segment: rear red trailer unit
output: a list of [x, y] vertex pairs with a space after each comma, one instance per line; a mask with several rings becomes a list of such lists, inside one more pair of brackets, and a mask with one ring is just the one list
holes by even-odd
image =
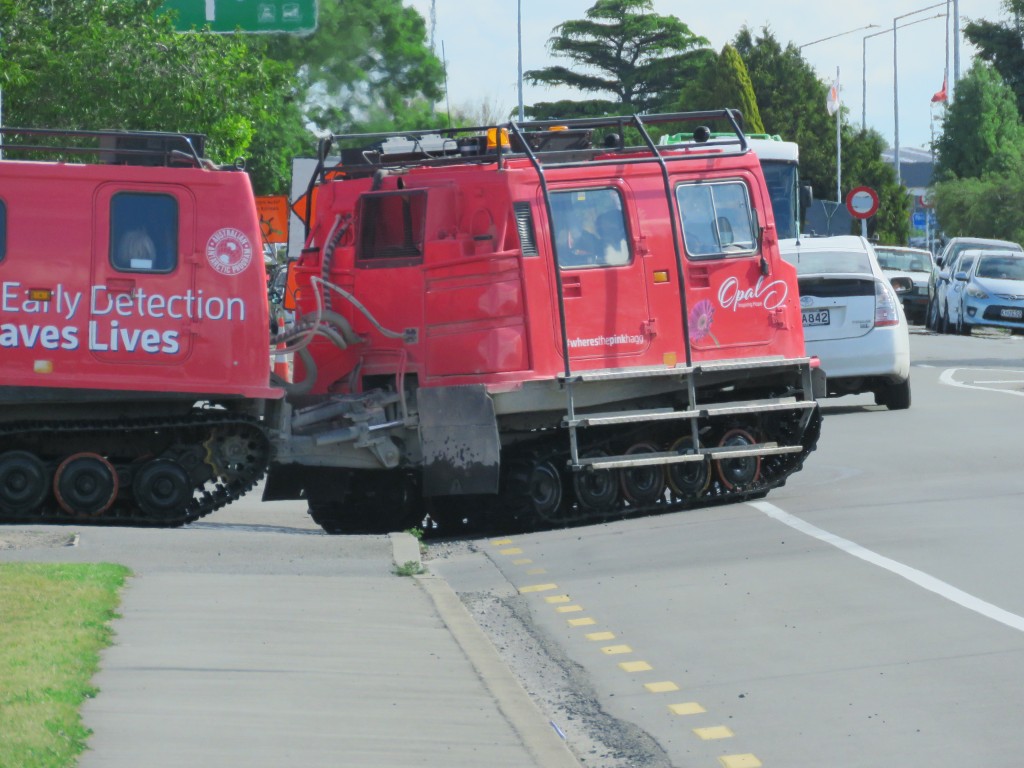
[[270, 447], [259, 421], [262, 401], [283, 394], [269, 385], [268, 312], [260, 231], [248, 175], [233, 169], [213, 169], [193, 144], [203, 138], [156, 133], [46, 131], [8, 128], [2, 130], [4, 159], [0, 161], [0, 348], [3, 352], [0, 476], [0, 520], [113, 522], [168, 525], [192, 520], [232, 500], [261, 478]]

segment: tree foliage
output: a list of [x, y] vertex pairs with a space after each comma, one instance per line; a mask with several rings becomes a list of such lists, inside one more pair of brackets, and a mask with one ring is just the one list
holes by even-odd
[[278, 35], [267, 40], [266, 55], [289, 65], [299, 78], [299, 90], [306, 119], [320, 131], [337, 133], [364, 130], [369, 131], [420, 128], [433, 121], [433, 106], [442, 96], [443, 66], [428, 46], [425, 20], [415, 9], [404, 6], [402, 0], [371, 0], [362, 2], [320, 2], [317, 31], [306, 37]]
[[1024, 218], [1020, 215], [1024, 207], [1024, 177], [1019, 173], [992, 173], [982, 177], [958, 179], [936, 183], [933, 188], [933, 198], [937, 216], [947, 237], [966, 236], [1004, 239], [1024, 244]]
[[[736, 36], [734, 45], [746, 64], [765, 130], [800, 145], [801, 177], [812, 185], [816, 199], [835, 199], [837, 182], [837, 147], [835, 118], [826, 111], [827, 85], [821, 80], [793, 44], [783, 47], [767, 27], [757, 37], [745, 26]], [[879, 212], [869, 223], [869, 232], [884, 242], [906, 243], [909, 237], [909, 218], [910, 202], [905, 187], [896, 184], [895, 170], [880, 157], [886, 143], [881, 135], [872, 130], [856, 130], [845, 121], [845, 109], [841, 114], [840, 128], [843, 194], [857, 186], [870, 186], [878, 192], [880, 200]]]
[[[1019, 21], [1011, 25], [983, 19], [974, 19], [964, 27], [965, 38], [977, 48], [977, 57], [993, 66], [1014, 93], [1019, 113], [1024, 114], [1024, 35]], [[1024, 14], [1024, 0], [1004, 0], [1003, 4], [1006, 11], [1018, 19]]]
[[[569, 59], [573, 66], [554, 66], [523, 73], [529, 83], [571, 87], [585, 93], [614, 94], [619, 108], [631, 112], [660, 111], [675, 100], [679, 83], [695, 76], [713, 55], [705, 38], [695, 35], [688, 26], [673, 16], [662, 16], [652, 12], [653, 0], [598, 0], [585, 13], [585, 19], [567, 21], [556, 27], [547, 47], [554, 56]], [[591, 101], [539, 103], [530, 108], [531, 115], [566, 117], [595, 114], [614, 102], [595, 99]], [[574, 114], [554, 114], [552, 107], [573, 105]]]
[[313, 154], [315, 138], [308, 125], [337, 132], [401, 128], [431, 122], [432, 101], [441, 96], [442, 66], [425, 45], [425, 23], [420, 15], [397, 0], [367, 0], [361, 3], [321, 3], [318, 30], [312, 36], [176, 33], [170, 15], [157, 13], [162, 0], [49, 0], [46, 4], [20, 0], [1, 0], [0, 11], [0, 85], [3, 89], [4, 123], [24, 127], [154, 130], [207, 134], [208, 155], [222, 163], [244, 156], [257, 193], [276, 194], [289, 190], [292, 156]]
[[766, 133], [750, 77], [745, 63], [734, 46], [727, 44], [716, 58], [708, 62], [698, 77], [684, 84], [676, 108], [683, 110], [708, 110], [726, 108], [740, 109], [744, 117], [745, 129], [748, 133]]
[[949, 106], [943, 125], [943, 131], [937, 143], [938, 156], [936, 174], [940, 180], [975, 177], [990, 173], [1001, 173], [1024, 170], [1024, 133], [1013, 93], [993, 67], [977, 60], [957, 85], [955, 101]]
[[80, 129], [123, 129], [195, 132], [208, 134], [208, 151], [214, 159], [227, 163], [247, 152], [257, 128], [266, 122], [277, 105], [266, 103], [271, 94], [288, 93], [289, 74], [273, 63], [252, 56], [246, 43], [238, 37], [175, 34], [168, 16], [154, 16], [157, 0], [112, 0], [106, 3], [57, 0], [44, 5], [17, 0], [0, 6], [2, 61], [0, 71], [4, 92], [4, 121], [11, 126]]

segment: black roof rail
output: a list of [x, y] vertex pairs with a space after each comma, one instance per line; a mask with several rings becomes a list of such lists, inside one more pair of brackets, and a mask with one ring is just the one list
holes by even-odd
[[211, 167], [204, 159], [206, 135], [148, 131], [44, 129], [36, 128], [2, 127], [0, 131], [0, 155], [22, 159], [64, 159], [71, 154], [87, 161], [91, 155], [96, 163], [155, 166], [172, 166], [191, 165], [197, 167]]
[[[322, 164], [317, 175], [319, 182], [332, 170], [343, 170], [352, 177], [369, 175], [380, 169], [400, 169], [415, 166], [476, 162], [497, 163], [500, 169], [507, 156], [535, 154], [544, 165], [592, 164], [611, 153], [619, 153], [615, 162], [621, 162], [623, 153], [642, 155], [648, 160], [684, 145], [665, 145], [653, 151], [649, 142], [636, 146], [625, 147], [625, 130], [631, 127], [646, 137], [648, 127], [682, 123], [695, 124], [694, 141], [685, 143], [685, 156], [691, 157], [703, 154], [744, 153], [749, 149], [742, 127], [742, 114], [735, 109], [715, 110], [641, 115], [535, 120], [503, 124], [386, 132], [334, 134], [321, 140], [318, 155], [322, 161], [332, 148], [340, 159], [336, 165]], [[712, 121], [723, 122], [731, 129], [731, 135], [713, 135], [705, 124]]]

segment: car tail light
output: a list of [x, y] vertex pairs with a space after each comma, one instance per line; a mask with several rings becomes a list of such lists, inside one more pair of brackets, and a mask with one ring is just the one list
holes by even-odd
[[884, 283], [876, 280], [875, 287], [875, 306], [874, 327], [881, 327], [898, 325], [900, 321], [898, 308], [892, 295]]

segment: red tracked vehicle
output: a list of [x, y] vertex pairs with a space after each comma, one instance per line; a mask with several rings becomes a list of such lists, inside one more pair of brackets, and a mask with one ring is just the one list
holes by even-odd
[[[760, 167], [731, 111], [517, 124], [492, 128], [330, 137], [320, 143], [318, 170], [306, 196], [309, 231], [304, 251], [288, 277], [297, 320], [287, 340], [296, 354], [296, 384], [269, 412], [274, 448], [264, 499], [306, 498], [313, 518], [330, 532], [381, 532], [418, 524], [427, 512], [442, 523], [489, 516], [491, 526], [561, 524], [760, 497], [799, 469], [818, 439], [820, 416], [813, 394], [816, 368], [805, 355], [795, 271], [779, 255], [772, 210]], [[687, 124], [695, 141], [659, 148], [647, 129], [676, 130]], [[715, 119], [733, 125], [732, 137], [712, 137], [702, 125]]]
[[180, 525], [217, 509], [251, 488], [264, 473], [270, 448], [260, 417], [263, 403], [284, 394], [269, 384], [268, 313], [260, 231], [247, 175], [233, 168], [218, 169], [202, 158], [202, 138], [160, 133], [75, 132], [2, 128], [0, 165], [0, 404], [0, 521]]
[[[427, 513], [444, 524], [469, 518], [494, 526], [572, 523], [755, 497], [784, 482], [815, 446], [819, 429], [812, 361], [805, 357], [794, 271], [780, 257], [761, 169], [730, 112], [509, 125], [504, 129], [340, 137], [324, 143], [310, 195], [313, 224], [304, 253], [290, 270], [296, 322], [282, 340], [296, 356], [296, 383], [269, 382], [267, 288], [255, 205], [246, 174], [202, 160], [198, 137], [151, 133], [63, 132], [5, 129], [0, 174], [0, 343], [3, 355], [0, 469], [0, 521], [175, 525], [197, 519], [250, 489], [270, 462], [265, 498], [304, 498], [314, 518], [329, 532], [381, 532], [419, 524]], [[696, 125], [695, 141], [658, 148], [647, 126]], [[732, 121], [735, 138], [709, 138], [701, 122]], [[329, 147], [353, 144], [335, 161], [327, 162]], [[627, 147], [621, 138], [628, 129], [640, 145]]]

